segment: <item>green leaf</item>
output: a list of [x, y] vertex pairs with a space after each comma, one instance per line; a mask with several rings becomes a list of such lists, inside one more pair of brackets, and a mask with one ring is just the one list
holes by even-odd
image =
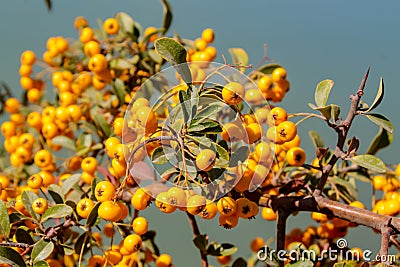
[[243, 146], [233, 151], [235, 152], [232, 152], [230, 161], [229, 162], [229, 167], [234, 167], [238, 165], [240, 161], [242, 163], [247, 159], [250, 152], [248, 147], [244, 146]]
[[8, 236], [10, 232], [10, 221], [7, 208], [3, 201], [1, 199], [0, 202], [0, 234], [4, 237]]
[[112, 59], [109, 64], [110, 66], [110, 68], [114, 69], [123, 70], [132, 68], [133, 65], [131, 61], [127, 59], [123, 58], [114, 58], [116, 59]]
[[99, 108], [97, 107], [95, 107], [90, 110], [90, 114], [96, 125], [98, 129], [100, 129], [104, 136], [104, 137], [108, 137], [110, 136], [112, 131], [111, 128], [110, 124], [107, 122], [105, 118], [99, 110]]
[[349, 194], [355, 198], [357, 198], [357, 191], [354, 185], [350, 182], [340, 178], [334, 177], [329, 177], [329, 180], [333, 182], [333, 183], [341, 186], [345, 188]]
[[15, 235], [17, 242], [22, 243], [28, 244], [31, 245], [35, 243], [31, 235], [25, 230], [21, 227], [17, 229]]
[[298, 261], [294, 263], [289, 263], [284, 266], [295, 267], [313, 267], [314, 265], [314, 263], [312, 261], [308, 260], [300, 260], [302, 261]]
[[77, 149], [76, 155], [78, 156], [82, 156], [80, 157], [84, 156], [90, 152], [90, 147], [86, 146], [82, 145], [84, 146], [78, 146]]
[[120, 12], [115, 15], [115, 18], [120, 22], [121, 30], [125, 32], [132, 33], [134, 32], [134, 22], [132, 18], [126, 13], [122, 12]]
[[35, 261], [33, 265], [33, 267], [50, 267], [50, 265], [44, 260], [37, 260], [39, 261]]
[[80, 254], [83, 248], [83, 254], [84, 254], [89, 250], [89, 246], [90, 239], [89, 235], [85, 232], [78, 237], [78, 238], [75, 243], [74, 249], [76, 254], [80, 255]]
[[47, 258], [52, 252], [54, 248], [54, 244], [51, 242], [46, 241], [42, 239], [35, 244], [32, 250], [31, 256], [32, 260], [43, 260]]
[[381, 127], [378, 133], [371, 142], [371, 144], [366, 153], [367, 154], [375, 155], [379, 150], [384, 148], [388, 146], [392, 143], [394, 135], [392, 134], [394, 133], [389, 133], [387, 130]]
[[325, 81], [321, 81], [317, 86], [315, 92], [315, 102], [317, 106], [317, 107], [321, 107], [325, 106], [329, 96], [330, 91], [334, 84], [335, 83], [331, 80], [323, 80]]
[[157, 53], [163, 58], [173, 65], [176, 69], [187, 85], [192, 83], [192, 78], [190, 70], [186, 62], [186, 58], [187, 52], [183, 46], [172, 38], [163, 37], [156, 40], [154, 45]]
[[101, 182], [101, 179], [97, 177], [94, 178], [96, 179], [93, 179], [91, 186], [91, 199], [95, 201], [97, 200], [95, 196], [95, 188], [98, 183]]
[[26, 265], [23, 259], [19, 253], [13, 249], [9, 247], [4, 247], [0, 246], [0, 262], [9, 264], [14, 267], [18, 266], [21, 267], [26, 267]]
[[273, 71], [277, 68], [282, 67], [281, 65], [274, 63], [270, 63], [268, 64], [267, 64], [263, 66], [258, 69], [258, 72], [261, 72], [265, 74], [272, 74]]
[[204, 235], [199, 235], [193, 239], [193, 241], [195, 245], [200, 251], [205, 252], [207, 250], [207, 246], [208, 242], [207, 239], [207, 235], [203, 234]]
[[237, 252], [238, 248], [235, 246], [231, 244], [227, 243], [222, 243], [220, 247], [220, 253], [222, 256], [226, 256], [235, 254]]
[[358, 155], [351, 158], [351, 161], [355, 164], [368, 169], [375, 172], [382, 173], [386, 172], [386, 167], [383, 161], [374, 155], [365, 154], [363, 155]]
[[[248, 55], [244, 49], [240, 48], [231, 48], [227, 50], [231, 55], [233, 64], [240, 66], [247, 66], [248, 62]], [[246, 68], [239, 68], [241, 72], [245, 72]]]
[[171, 7], [167, 0], [161, 0], [161, 1], [163, 8], [163, 15], [162, 26], [164, 30], [163, 30], [162, 34], [165, 35], [166, 31], [167, 32], [171, 25], [173, 16], [172, 17], [172, 12]]
[[87, 219], [86, 224], [87, 227], [91, 227], [97, 225], [98, 217], [98, 209], [101, 203], [99, 201], [92, 209]]
[[74, 187], [74, 185], [78, 183], [81, 179], [81, 174], [74, 174], [72, 175], [63, 181], [61, 188], [63, 193], [66, 194]]
[[53, 145], [59, 145], [70, 150], [75, 151], [76, 151], [76, 146], [75, 142], [71, 139], [65, 136], [60, 136], [62, 135], [54, 137], [51, 141]]
[[370, 120], [377, 125], [385, 129], [390, 133], [393, 133], [394, 129], [392, 123], [384, 116], [380, 114], [370, 113], [366, 114], [361, 114], [364, 115]]
[[331, 105], [321, 107], [317, 107], [311, 104], [308, 105], [315, 110], [317, 110], [328, 120], [330, 120], [332, 117], [334, 122], [335, 122], [338, 120], [340, 113], [340, 108], [339, 106], [334, 104], [329, 104]]
[[52, 198], [55, 202], [57, 204], [63, 204], [64, 202], [64, 194], [60, 187], [59, 186], [55, 184], [52, 184], [48, 186], [48, 191]]
[[233, 262], [232, 267], [247, 267], [247, 263], [244, 259], [240, 257], [241, 258], [238, 258]]
[[378, 90], [378, 91], [372, 105], [366, 110], [366, 112], [370, 112], [371, 111], [377, 107], [378, 107], [381, 102], [382, 102], [384, 95], [384, 84], [382, 76], [380, 79], [380, 84]]
[[311, 139], [311, 140], [316, 148], [323, 148], [324, 146], [324, 142], [318, 132], [311, 130], [310, 132], [309, 130], [309, 135]]
[[155, 62], [159, 64], [163, 63], [162, 62], [162, 57], [158, 54], [157, 53], [154, 49], [150, 49], [149, 51], [148, 49], [148, 54], [151, 59]]
[[38, 220], [38, 214], [35, 213], [32, 208], [32, 204], [34, 200], [38, 198], [38, 196], [33, 192], [28, 190], [22, 192], [22, 199], [24, 206], [29, 213], [34, 219]]
[[192, 111], [190, 97], [186, 91], [182, 90], [180, 90], [179, 93], [179, 97], [180, 103], [179, 105], [182, 110], [183, 116], [184, 122], [191, 121], [191, 109]]
[[200, 123], [196, 123], [199, 121], [192, 121], [193, 123], [188, 128], [188, 132], [195, 132], [204, 134], [207, 133], [218, 133], [222, 132], [222, 128], [220, 124], [216, 121], [210, 120], [205, 120], [207, 121], [203, 121]]
[[125, 86], [124, 82], [120, 79], [115, 79], [115, 81], [113, 83], [113, 87], [114, 91], [118, 98], [120, 103], [124, 103], [125, 99], [126, 89], [125, 91]]
[[221, 102], [215, 102], [217, 103], [212, 103], [208, 105], [201, 109], [199, 113], [198, 112], [195, 118], [195, 119], [198, 118], [202, 119], [207, 118], [212, 118], [216, 119], [216, 116], [214, 115], [218, 115], [220, 111], [224, 108], [225, 104]]
[[172, 150], [171, 151], [170, 153], [166, 153], [167, 150], [168, 152], [168, 148], [166, 147], [160, 146], [155, 149], [152, 154], [151, 157], [152, 162], [156, 164], [164, 164], [168, 162], [169, 162], [169, 160], [175, 156], [176, 152]]
[[43, 215], [42, 219], [42, 223], [43, 222], [51, 218], [62, 218], [72, 214], [73, 211], [71, 207], [65, 204], [58, 204], [56, 205], [51, 207], [47, 209]]

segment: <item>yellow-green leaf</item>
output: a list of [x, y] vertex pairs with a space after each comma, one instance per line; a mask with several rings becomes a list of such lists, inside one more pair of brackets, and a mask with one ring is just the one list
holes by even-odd
[[43, 215], [42, 219], [42, 223], [43, 222], [51, 218], [62, 218], [72, 214], [73, 211], [71, 207], [65, 204], [58, 204], [54, 206], [47, 209]]
[[351, 158], [351, 161], [355, 164], [368, 169], [375, 172], [382, 173], [386, 172], [386, 167], [383, 161], [374, 155], [365, 154], [363, 155], [358, 155]]
[[331, 90], [334, 84], [335, 83], [331, 80], [329, 80], [328, 79], [320, 82], [317, 86], [315, 92], [315, 102], [317, 106], [317, 107], [321, 107], [325, 106], [329, 96]]
[[384, 86], [383, 79], [381, 76], [380, 80], [380, 84], [378, 90], [378, 91], [372, 105], [370, 106], [366, 112], [372, 111], [374, 109], [379, 106], [379, 105], [383, 99], [384, 95]]
[[393, 133], [394, 129], [392, 123], [384, 116], [380, 114], [370, 113], [369, 114], [365, 114], [366, 117], [374, 123], [379, 126], [383, 128], [389, 132], [389, 133]]
[[42, 239], [35, 244], [32, 250], [31, 256], [32, 260], [43, 260], [47, 258], [52, 252], [54, 248], [54, 244], [51, 242], [45, 241]]
[[[240, 48], [231, 48], [228, 50], [231, 55], [233, 64], [240, 66], [247, 66], [248, 62], [248, 55], [246, 51], [244, 49]], [[241, 72], [245, 72], [245, 68], [239, 68], [239, 69]]]
[[10, 232], [10, 222], [8, 213], [7, 208], [3, 201], [1, 199], [0, 201], [0, 235], [4, 236], [8, 236]]
[[0, 263], [5, 263], [9, 264], [14, 267], [18, 266], [19, 267], [26, 267], [26, 265], [23, 259], [19, 253], [13, 249], [9, 247], [1, 247], [0, 245]]

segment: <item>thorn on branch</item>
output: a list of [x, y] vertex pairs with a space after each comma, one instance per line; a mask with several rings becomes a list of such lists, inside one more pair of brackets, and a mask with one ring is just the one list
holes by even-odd
[[364, 92], [364, 90], [366, 82], [367, 79], [370, 71], [370, 67], [368, 67], [367, 71], [364, 77], [361, 82], [360, 86], [357, 92], [357, 94], [359, 97], [363, 96]]

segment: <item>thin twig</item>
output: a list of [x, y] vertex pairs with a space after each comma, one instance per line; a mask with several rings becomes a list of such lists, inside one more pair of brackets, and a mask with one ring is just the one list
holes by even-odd
[[360, 100], [363, 94], [365, 85], [367, 79], [369, 74], [370, 69], [369, 67], [362, 80], [360, 85], [355, 95], [350, 95], [351, 102], [351, 106], [345, 121], [342, 121], [340, 125], [334, 128], [338, 135], [338, 138], [334, 154], [333, 155], [327, 165], [323, 168], [319, 182], [314, 192], [314, 196], [319, 196], [321, 193], [327, 181], [330, 172], [333, 168], [337, 161], [345, 154], [343, 150], [346, 140], [348, 132], [353, 120], [356, 115]]
[[[187, 215], [195, 238], [201, 234], [196, 220], [195, 216], [187, 212], [186, 213]], [[208, 263], [207, 255], [205, 252], [201, 251], [200, 252], [202, 264], [201, 266], [203, 267], [207, 267], [209, 266]]]

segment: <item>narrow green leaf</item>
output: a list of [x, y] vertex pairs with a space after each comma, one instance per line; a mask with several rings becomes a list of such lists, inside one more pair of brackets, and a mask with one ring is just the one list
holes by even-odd
[[97, 177], [94, 178], [96, 179], [93, 179], [91, 186], [91, 198], [92, 200], [96, 200], [95, 194], [94, 191], [95, 193], [95, 188], [98, 183], [101, 182], [101, 179]]
[[371, 181], [370, 177], [365, 176], [362, 174], [355, 172], [351, 172], [347, 173], [347, 176], [353, 178], [362, 182], [369, 183], [371, 183]]
[[21, 267], [26, 267], [26, 265], [23, 259], [19, 253], [13, 249], [9, 247], [4, 247], [0, 246], [0, 262], [9, 264], [14, 267], [18, 266]]
[[357, 191], [354, 185], [350, 182], [340, 178], [334, 177], [329, 177], [329, 180], [335, 184], [339, 185], [345, 188], [349, 194], [355, 198], [357, 198]]
[[216, 117], [221, 111], [224, 108], [225, 104], [221, 102], [217, 102], [208, 105], [201, 109], [200, 112], [196, 115], [195, 119], [198, 118], [204, 119], [205, 118], [211, 118], [216, 119]]
[[393, 133], [394, 129], [392, 123], [384, 116], [380, 114], [370, 113], [366, 114], [362, 114], [364, 115], [370, 120], [377, 125], [385, 129], [390, 133]]
[[258, 69], [258, 72], [261, 72], [265, 74], [272, 74], [273, 70], [277, 68], [282, 67], [281, 65], [274, 63], [270, 63], [268, 64], [267, 64], [263, 66]]
[[115, 79], [115, 81], [113, 83], [113, 87], [114, 91], [117, 96], [120, 103], [124, 103], [125, 93], [126, 95], [126, 90], [124, 82], [120, 79]]
[[386, 167], [383, 161], [374, 155], [365, 154], [363, 155], [358, 155], [351, 158], [351, 161], [356, 164], [360, 166], [368, 169], [375, 172], [382, 173], [386, 172]]
[[185, 122], [190, 121], [191, 121], [191, 109], [192, 111], [190, 104], [191, 104], [189, 96], [187, 92], [183, 90], [180, 90], [179, 93], [180, 106], [182, 110], [183, 116]]
[[58, 204], [54, 206], [47, 209], [43, 215], [42, 219], [42, 223], [43, 222], [51, 218], [62, 218], [72, 214], [73, 211], [71, 207], [65, 204]]
[[321, 107], [325, 106], [329, 96], [329, 94], [334, 84], [335, 83], [331, 80], [322, 80], [317, 86], [315, 92], [315, 102], [317, 106], [317, 107]]
[[240, 161], [242, 163], [247, 159], [250, 152], [248, 147], [244, 146], [243, 146], [241, 147], [240, 147], [233, 152], [231, 153], [231, 157], [229, 163], [229, 167], [234, 167], [238, 165]]
[[314, 265], [314, 263], [312, 261], [308, 260], [300, 260], [302, 261], [298, 261], [293, 263], [289, 263], [284, 266], [297, 267], [313, 267]]
[[222, 243], [220, 249], [220, 254], [223, 256], [232, 255], [237, 252], [238, 248], [235, 246], [231, 244], [227, 243]]
[[39, 261], [35, 261], [33, 265], [33, 267], [50, 267], [50, 265], [44, 260], [37, 260]]
[[200, 251], [205, 252], [207, 250], [207, 246], [208, 242], [207, 239], [207, 235], [203, 234], [204, 235], [199, 235], [193, 239], [193, 241], [195, 245]]
[[340, 106], [339, 106], [335, 104], [331, 104], [330, 107], [331, 105], [331, 117], [335, 123], [339, 118], [340, 112]]
[[176, 155], [176, 152], [172, 150], [171, 149], [170, 153], [165, 153], [169, 150], [166, 146], [165, 148], [161, 146], [155, 149], [152, 154], [151, 157], [152, 162], [156, 164], [164, 164], [168, 162], [172, 158]]
[[366, 112], [369, 112], [378, 107], [381, 102], [382, 102], [384, 95], [384, 84], [382, 76], [380, 79], [380, 84], [378, 90], [378, 91], [372, 105], [370, 106]]
[[90, 152], [90, 147], [84, 146], [78, 146], [77, 149], [76, 155], [78, 156], [82, 156], [80, 157], [84, 156]]
[[31, 245], [35, 243], [31, 235], [25, 230], [21, 227], [19, 227], [16, 231], [15, 235], [17, 242], [22, 243], [23, 243]]
[[367, 154], [375, 155], [379, 150], [384, 148], [388, 146], [392, 143], [394, 135], [392, 134], [394, 133], [389, 133], [387, 130], [381, 127], [378, 133], [371, 142], [371, 144], [366, 153]]
[[150, 49], [149, 51], [148, 49], [148, 54], [151, 59], [155, 62], [159, 64], [163, 63], [162, 62], [162, 58], [154, 49]]
[[95, 226], [98, 218], [98, 209], [101, 203], [99, 201], [92, 209], [87, 219], [86, 226], [89, 227]]
[[60, 135], [55, 137], [51, 140], [52, 144], [57, 145], [59, 145], [70, 150], [75, 151], [76, 151], [76, 146], [75, 142], [71, 139], [65, 136], [62, 136]]
[[38, 220], [38, 214], [35, 213], [32, 208], [32, 204], [34, 200], [38, 198], [38, 196], [33, 192], [28, 190], [22, 192], [22, 199], [24, 206], [29, 213], [34, 219]]
[[81, 180], [81, 174], [74, 174], [72, 175], [63, 181], [61, 188], [63, 193], [65, 194], [69, 192], [74, 186], [76, 184]]
[[46, 241], [42, 239], [35, 244], [32, 250], [31, 256], [32, 260], [43, 260], [47, 258], [52, 252], [54, 248], [54, 244], [51, 242]]
[[318, 132], [311, 130], [310, 132], [309, 130], [309, 135], [311, 139], [311, 140], [316, 148], [323, 148], [324, 146], [324, 142], [322, 138], [321, 137]]
[[55, 184], [52, 184], [48, 186], [48, 191], [51, 196], [57, 205], [58, 204], [63, 204], [64, 202], [64, 193], [59, 186]]
[[[231, 48], [227, 50], [231, 55], [233, 64], [240, 66], [247, 66], [248, 62], [248, 55], [244, 49], [240, 48]], [[241, 72], [245, 72], [246, 68], [239, 68]]]
[[131, 61], [127, 59], [123, 58], [114, 58], [116, 59], [112, 59], [109, 64], [110, 66], [110, 68], [114, 69], [123, 70], [132, 68], [133, 65]]
[[4, 237], [8, 236], [10, 232], [10, 221], [6, 205], [4, 203], [1, 199], [0, 202], [0, 235]]
[[90, 114], [96, 125], [101, 131], [103, 133], [104, 137], [108, 137], [110, 136], [112, 131], [111, 128], [110, 124], [107, 122], [105, 118], [96, 106], [89, 111], [91, 111]]
[[163, 30], [162, 34], [165, 35], [165, 34], [169, 29], [171, 25], [173, 16], [172, 17], [172, 12], [171, 7], [167, 0], [161, 0], [161, 1], [163, 8], [163, 15], [162, 26], [164, 30]]
[[157, 53], [163, 58], [173, 65], [176, 69], [187, 85], [192, 83], [192, 78], [190, 70], [186, 62], [186, 58], [187, 52], [183, 46], [172, 38], [163, 37], [156, 40], [154, 45]]
[[80, 254], [83, 248], [83, 254], [84, 254], [89, 250], [89, 246], [88, 245], [90, 241], [90, 239], [89, 235], [85, 232], [80, 235], [75, 243], [74, 249], [76, 254], [80, 255]]
[[126, 13], [122, 12], [115, 14], [115, 18], [120, 22], [121, 28], [122, 31], [130, 33], [133, 33], [134, 29], [134, 20]]

